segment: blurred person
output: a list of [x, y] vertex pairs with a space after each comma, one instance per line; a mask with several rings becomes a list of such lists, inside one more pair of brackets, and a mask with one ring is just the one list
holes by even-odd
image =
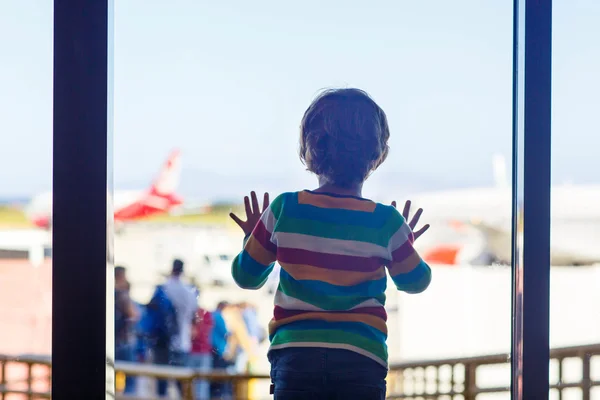
[[[191, 330], [197, 306], [196, 296], [193, 289], [182, 281], [182, 277], [184, 270], [184, 264], [182, 260], [174, 259], [170, 276], [164, 284], [158, 286], [149, 308], [156, 310], [155, 331], [159, 332], [153, 336], [158, 337], [154, 342], [153, 355], [154, 364], [187, 367], [192, 345]], [[166, 395], [168, 383], [166, 380], [158, 380], [158, 394], [162, 396]], [[181, 383], [177, 384], [179, 391], [182, 395]]]
[[[139, 313], [139, 318], [134, 328], [135, 334], [135, 361], [139, 363], [148, 363], [152, 360], [150, 359], [151, 348], [149, 338], [151, 326], [150, 325], [151, 320], [148, 315], [147, 305], [142, 304], [135, 302]], [[139, 398], [151, 398], [154, 391], [154, 379], [146, 376], [137, 376], [135, 379], [135, 384], [136, 390], [135, 395]]]
[[[150, 350], [152, 362], [158, 365], [169, 365], [171, 357], [171, 343], [173, 338], [178, 332], [177, 314], [174, 306], [166, 294], [164, 289], [164, 285], [158, 285], [150, 301], [146, 306], [146, 311], [144, 323], [146, 342]], [[167, 380], [157, 379], [157, 385], [158, 395], [162, 396], [166, 395], [168, 384]]]
[[[242, 302], [242, 317], [243, 319], [250, 338], [252, 349], [246, 362], [246, 372], [251, 374], [255, 373], [256, 365], [258, 361], [258, 353], [260, 344], [267, 338], [265, 329], [261, 325], [258, 319], [258, 314], [255, 306], [247, 302]], [[249, 398], [261, 397], [257, 392], [257, 379], [250, 379], [248, 382], [248, 392]]]
[[135, 302], [139, 316], [138, 320], [134, 328], [135, 336], [135, 360], [140, 363], [148, 362], [148, 346], [147, 337], [148, 333], [147, 318], [147, 310], [145, 305]]
[[237, 372], [246, 374], [249, 360], [255, 356], [255, 349], [253, 346], [252, 340], [243, 317], [243, 303], [238, 303], [226, 308], [223, 313], [224, 318], [231, 333], [230, 346], [228, 351], [231, 355], [229, 357], [232, 361]]
[[363, 197], [362, 184], [387, 158], [390, 133], [385, 113], [364, 91], [350, 88], [323, 91], [306, 110], [300, 125], [300, 159], [318, 178], [318, 188], [280, 194], [269, 205], [269, 196], [265, 192], [262, 211], [254, 192], [244, 198], [246, 221], [230, 214], [245, 234], [243, 249], [232, 262], [232, 276], [240, 288], [255, 290], [264, 285], [277, 262], [281, 267], [273, 317], [269, 325], [270, 348], [268, 354], [271, 365], [271, 391], [275, 399], [342, 398], [368, 400], [383, 400], [386, 396], [386, 378], [388, 367], [386, 313], [385, 309], [386, 269], [399, 291], [419, 293], [427, 289], [431, 281], [431, 270], [414, 249], [413, 244], [430, 226], [415, 231], [422, 209], [409, 221], [410, 201], [406, 202], [402, 215], [393, 205], [380, 204]]
[[[213, 317], [211, 313], [203, 308], [199, 307], [196, 313], [194, 323], [192, 329], [192, 347], [189, 362], [189, 366], [200, 372], [207, 373], [211, 371], [213, 362], [212, 347], [212, 333], [214, 325]], [[210, 384], [208, 380], [203, 379], [194, 383], [195, 396], [196, 400], [210, 400]]]
[[[213, 327], [211, 336], [212, 350], [213, 369], [219, 371], [225, 371], [231, 368], [233, 364], [232, 359], [233, 355], [232, 351], [231, 334], [223, 314], [230, 307], [229, 303], [225, 301], [221, 301], [217, 306], [216, 310], [212, 313]], [[210, 394], [211, 398], [217, 398], [223, 400], [232, 400], [233, 392], [233, 388], [231, 382], [211, 382], [210, 387]]]
[[256, 356], [258, 352], [259, 345], [267, 338], [265, 330], [261, 325], [258, 319], [258, 314], [255, 306], [247, 302], [242, 302], [242, 317], [246, 327], [246, 329], [250, 338], [250, 344], [252, 348], [249, 359], [247, 360], [248, 364], [246, 368], [248, 372], [252, 372], [256, 360]]
[[[114, 268], [115, 290], [115, 361], [135, 362], [135, 324], [138, 320], [139, 314], [137, 307], [130, 297], [130, 286], [126, 276], [126, 269], [122, 266], [117, 266]], [[124, 393], [131, 394], [135, 392], [135, 385], [136, 381], [135, 377], [130, 376], [126, 376], [125, 383]]]

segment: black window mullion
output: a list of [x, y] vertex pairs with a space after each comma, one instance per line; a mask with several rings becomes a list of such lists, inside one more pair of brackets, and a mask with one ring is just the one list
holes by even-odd
[[[550, 259], [551, 141], [551, 86], [552, 0], [515, 0], [515, 11], [524, 10], [524, 15], [515, 15], [515, 24], [519, 24], [519, 18], [524, 18], [524, 43], [520, 43], [516, 34], [514, 55], [518, 57], [518, 46], [524, 46], [524, 69], [522, 74], [515, 68], [515, 79], [523, 78], [523, 99], [519, 99], [518, 84], [514, 85], [515, 106], [513, 110], [515, 120], [513, 136], [513, 197], [522, 193], [522, 198], [513, 198], [513, 347], [512, 351], [513, 385], [512, 397], [516, 400], [547, 399], [549, 395], [549, 325]], [[518, 120], [521, 116], [518, 103], [522, 100], [523, 131], [520, 132]], [[522, 167], [522, 184], [518, 179]], [[519, 155], [521, 151], [523, 156], [521, 166]], [[518, 233], [522, 228], [522, 243]], [[524, 1], [524, 8], [518, 6]], [[517, 147], [522, 144], [522, 149]]]
[[52, 223], [53, 245], [53, 277], [52, 356], [53, 360], [52, 383], [53, 399], [106, 399], [106, 355], [107, 237], [107, 41], [108, 6], [107, 0], [54, 0], [53, 170], [53, 208]]

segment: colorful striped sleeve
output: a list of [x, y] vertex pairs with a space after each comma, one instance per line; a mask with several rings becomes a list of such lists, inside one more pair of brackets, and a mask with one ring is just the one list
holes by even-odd
[[266, 282], [269, 275], [273, 269], [276, 259], [277, 247], [271, 239], [274, 227], [277, 221], [274, 211], [274, 204], [271, 204], [263, 213], [259, 221], [250, 235], [244, 239], [244, 243], [243, 250], [237, 255], [232, 264], [232, 276], [238, 286], [245, 289], [260, 289]]
[[388, 245], [388, 249], [390, 253], [390, 261], [388, 265], [388, 271], [398, 290], [410, 293], [419, 293], [424, 291], [429, 285], [431, 281], [431, 269], [421, 258], [413, 246], [414, 240], [414, 236], [412, 231], [400, 213], [394, 209], [392, 216], [394, 221], [395, 231], [391, 237]]

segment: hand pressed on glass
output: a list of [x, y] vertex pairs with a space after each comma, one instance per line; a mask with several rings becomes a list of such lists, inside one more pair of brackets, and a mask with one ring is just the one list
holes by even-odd
[[245, 236], [247, 236], [251, 234], [254, 228], [260, 219], [262, 214], [266, 209], [269, 205], [269, 193], [264, 193], [262, 212], [259, 206], [256, 194], [253, 190], [251, 193], [251, 199], [247, 196], [244, 197], [244, 201], [246, 216], [246, 221], [243, 221], [237, 216], [233, 213], [229, 213], [230, 216], [244, 232]]
[[[402, 214], [404, 218], [413, 232], [415, 241], [416, 240], [431, 227], [429, 224], [424, 225], [421, 229], [415, 231], [415, 228], [422, 214], [423, 210], [422, 208], [419, 208], [415, 214], [410, 222], [408, 222], [410, 213], [411, 201], [407, 200], [404, 207]], [[396, 208], [396, 201], [392, 201], [392, 206]]]

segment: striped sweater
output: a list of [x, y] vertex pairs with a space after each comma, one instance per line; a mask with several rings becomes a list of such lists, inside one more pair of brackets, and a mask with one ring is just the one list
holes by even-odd
[[232, 275], [238, 286], [247, 289], [258, 289], [264, 285], [276, 262], [281, 265], [279, 286], [275, 296], [274, 316], [269, 324], [270, 350], [292, 347], [321, 347], [351, 350], [368, 357], [387, 367], [387, 333], [385, 303], [385, 292], [387, 283], [386, 268], [398, 290], [417, 294], [427, 288], [431, 280], [431, 270], [413, 248], [414, 236], [401, 214], [393, 207], [356, 197], [306, 191], [278, 195], [265, 211], [253, 231], [244, 241], [244, 248], [232, 263]]

